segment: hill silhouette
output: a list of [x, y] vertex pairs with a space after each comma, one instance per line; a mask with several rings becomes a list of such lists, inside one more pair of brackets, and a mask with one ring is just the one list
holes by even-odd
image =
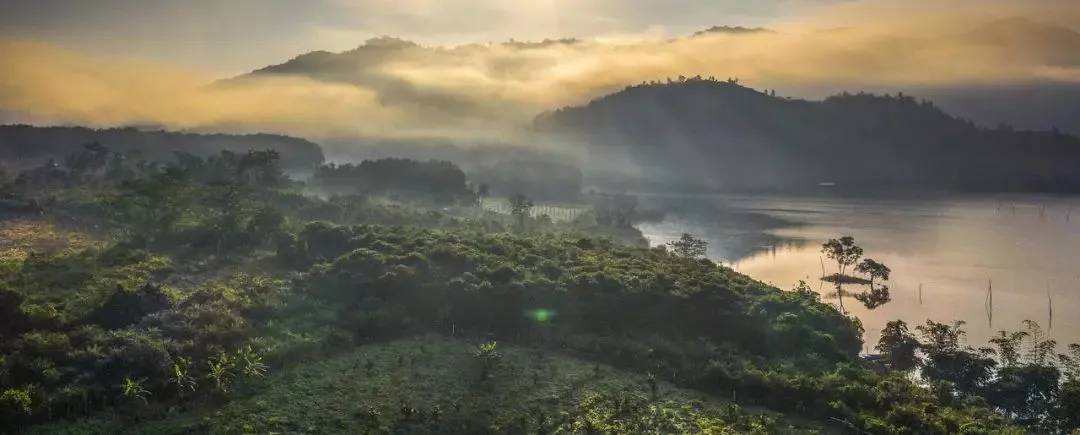
[[224, 150], [241, 153], [251, 150], [265, 150], [274, 149], [280, 153], [282, 165], [289, 169], [308, 169], [324, 163], [324, 156], [320, 146], [307, 140], [286, 136], [267, 134], [233, 135], [225, 134], [199, 134], [144, 130], [133, 128], [95, 129], [80, 127], [38, 127], [26, 125], [0, 125], [0, 159], [12, 166], [33, 166], [49, 159], [61, 159], [72, 153], [80, 150], [82, 145], [97, 141], [114, 152], [135, 152], [150, 160], [170, 160], [175, 152], [184, 152], [200, 156], [214, 155]]
[[1080, 139], [1057, 131], [1017, 131], [1005, 124], [991, 130], [946, 113], [931, 102], [904, 95], [842, 94], [819, 101], [789, 99], [738, 85], [737, 80], [721, 81], [697, 77], [636, 85], [578, 107], [568, 107], [538, 116], [534, 124], [538, 131], [581, 143], [598, 162], [615, 153], [628, 153], [637, 164], [642, 175], [654, 181], [674, 183], [696, 182], [713, 188], [736, 191], [796, 191], [819, 188], [819, 183], [835, 183], [838, 189], [867, 191], [908, 190], [1051, 192], [1080, 192], [1080, 174], [1074, 169], [1080, 162]]

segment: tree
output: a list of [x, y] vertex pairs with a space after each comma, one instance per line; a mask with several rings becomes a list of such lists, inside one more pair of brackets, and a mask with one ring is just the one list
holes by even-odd
[[13, 388], [4, 390], [0, 397], [0, 422], [9, 421], [13, 423], [30, 416], [32, 412], [33, 399], [29, 390]]
[[891, 271], [887, 266], [872, 259], [867, 258], [856, 266], [855, 271], [859, 273], [868, 275], [870, 277], [869, 281], [870, 291], [861, 293], [854, 297], [861, 302], [869, 309], [873, 309], [885, 304], [891, 300], [888, 287], [883, 285], [879, 286], [875, 286], [875, 280], [888, 281]]
[[678, 241], [672, 241], [667, 244], [673, 253], [681, 257], [695, 259], [705, 257], [707, 250], [707, 242], [703, 240], [694, 238], [691, 234], [684, 233]]
[[917, 367], [919, 361], [917, 355], [920, 343], [910, 332], [906, 323], [900, 320], [889, 321], [882, 330], [879, 341], [875, 348], [881, 353], [892, 369], [905, 372]]
[[174, 364], [174, 368], [173, 376], [170, 381], [177, 391], [178, 397], [183, 398], [185, 391], [195, 392], [197, 385], [195, 379], [191, 376], [190, 371], [191, 364], [189, 359], [180, 356]]
[[128, 377], [122, 387], [122, 394], [125, 400], [133, 403], [139, 401], [141, 401], [144, 405], [147, 404], [147, 397], [149, 396], [149, 392], [145, 389], [143, 385], [146, 379], [134, 380]]
[[870, 278], [870, 286], [873, 287], [876, 278], [884, 281], [888, 281], [891, 271], [887, 266], [872, 259], [867, 258], [857, 265], [855, 269], [856, 272], [868, 275]]
[[277, 188], [285, 184], [288, 179], [280, 165], [280, 154], [275, 150], [251, 150], [237, 160], [236, 169], [236, 181], [242, 183], [264, 188]]
[[122, 182], [118, 194], [111, 201], [112, 208], [122, 221], [131, 224], [134, 228], [135, 236], [143, 240], [145, 249], [156, 238], [171, 231], [174, 225], [187, 210], [190, 187], [188, 174], [176, 168], [166, 168], [165, 170], [150, 177], [131, 180]]
[[1074, 430], [1080, 427], [1080, 379], [1071, 379], [1062, 385], [1058, 400], [1059, 404], [1056, 413], [1063, 427], [1067, 430]]
[[529, 216], [534, 205], [533, 201], [522, 194], [517, 194], [510, 197], [509, 201], [511, 206], [511, 215], [517, 218], [518, 222], [519, 228], [522, 232], [525, 228], [525, 222], [527, 217]]
[[[1056, 341], [1048, 339], [1036, 322], [1024, 320], [1027, 331], [1008, 333], [1002, 331], [990, 342], [997, 346], [996, 350], [990, 349], [998, 354], [1003, 365], [998, 371], [993, 384], [988, 387], [985, 397], [990, 404], [1004, 411], [1016, 421], [1042, 432], [1049, 432], [1053, 425], [1051, 421], [1060, 392], [1062, 372], [1050, 360], [1056, 347]], [[1024, 347], [1024, 339], [1029, 339], [1024, 360], [1021, 364], [1019, 347]]]
[[205, 199], [205, 203], [213, 215], [211, 221], [217, 243], [216, 252], [220, 255], [224, 249], [230, 249], [229, 241], [240, 232], [246, 209], [244, 200], [247, 195], [246, 185], [237, 182], [221, 181], [211, 183]]
[[1022, 323], [1027, 329], [1026, 337], [1031, 341], [1026, 356], [1029, 364], [1036, 365], [1045, 365], [1054, 354], [1057, 344], [1056, 340], [1048, 339], [1046, 334], [1037, 322], [1030, 320], [1024, 320]]
[[287, 234], [285, 230], [286, 221], [283, 213], [276, 208], [267, 206], [257, 210], [247, 223], [247, 231], [251, 237], [251, 241], [257, 246], [261, 246], [274, 241]]
[[477, 206], [483, 211], [484, 201], [490, 194], [490, 185], [487, 183], [480, 183], [476, 190]]
[[966, 333], [962, 328], [965, 322], [957, 321], [950, 325], [928, 320], [925, 325], [915, 327], [922, 337], [921, 348], [926, 356], [922, 372], [923, 377], [928, 380], [946, 381], [952, 383], [958, 391], [968, 394], [983, 394], [983, 388], [990, 379], [996, 364], [995, 360], [979, 354], [969, 347], [961, 345]]
[[108, 161], [109, 154], [109, 150], [98, 142], [92, 142], [83, 146], [83, 149], [68, 156], [65, 161], [65, 166], [67, 167], [71, 181], [75, 183], [83, 182], [87, 177], [96, 175], [104, 169]]
[[265, 375], [268, 367], [264, 364], [263, 359], [249, 344], [237, 351], [237, 354], [234, 359], [234, 363], [240, 373], [249, 378], [261, 377]]
[[856, 264], [863, 254], [863, 249], [855, 244], [854, 238], [850, 236], [845, 236], [838, 239], [831, 239], [822, 245], [822, 252], [829, 258], [837, 262], [838, 268], [838, 273], [836, 285], [838, 299], [841, 312], [844, 312], [842, 283], [846, 274], [847, 268]]
[[1018, 331], [1010, 333], [1003, 330], [998, 332], [997, 336], [988, 341], [996, 347], [996, 353], [1003, 367], [1010, 367], [1018, 365], [1020, 361], [1020, 352], [1023, 341], [1029, 334], [1023, 331]]
[[4, 286], [0, 286], [0, 319], [4, 319], [0, 324], [0, 346], [5, 346], [9, 341], [13, 340], [20, 334], [28, 330], [32, 327], [31, 319], [23, 312], [22, 306], [24, 298], [21, 294]]
[[233, 362], [227, 354], [223, 352], [219, 352], [217, 356], [207, 360], [208, 371], [207, 376], [208, 380], [212, 383], [217, 390], [223, 393], [227, 393], [231, 385], [234, 376], [233, 369]]
[[492, 341], [478, 346], [478, 347], [474, 352], [474, 357], [480, 361], [481, 369], [480, 380], [484, 381], [489, 378], [494, 367], [501, 358], [501, 354], [497, 352], [497, 341]]

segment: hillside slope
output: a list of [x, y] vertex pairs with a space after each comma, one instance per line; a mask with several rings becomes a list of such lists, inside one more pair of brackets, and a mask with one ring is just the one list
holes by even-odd
[[578, 107], [569, 107], [540, 115], [535, 122], [537, 131], [579, 143], [593, 154], [593, 161], [624, 153], [631, 155], [646, 176], [659, 184], [697, 180], [712, 187], [729, 190], [773, 190], [796, 191], [816, 188], [819, 183], [832, 182], [845, 189], [875, 191], [886, 189], [919, 190], [1080, 192], [1080, 174], [1073, 169], [1080, 163], [1080, 139], [1057, 132], [1014, 131], [1006, 126], [991, 131], [944, 112], [932, 103], [904, 95], [843, 94], [820, 101], [786, 99], [728, 82], [697, 78], [633, 86]]
[[[788, 433], [830, 433], [818, 424], [786, 420], [781, 415], [744, 407], [657, 380], [655, 403], [649, 403], [652, 390], [647, 376], [536, 349], [498, 345], [501, 356], [490, 380], [478, 381], [480, 363], [473, 353], [477, 347], [465, 341], [425, 336], [365, 346], [329, 359], [315, 360], [271, 376], [246, 390], [244, 396], [220, 407], [199, 407], [139, 426], [143, 434], [236, 433], [364, 433], [368, 431], [399, 433], [538, 433], [579, 430], [587, 424], [599, 428], [633, 428], [638, 433], [664, 434], [683, 429], [707, 434], [765, 433], [768, 427]], [[125, 431], [124, 413], [105, 413], [89, 419], [35, 427], [29, 434], [100, 433]], [[615, 409], [613, 404], [622, 399], [625, 409]]]

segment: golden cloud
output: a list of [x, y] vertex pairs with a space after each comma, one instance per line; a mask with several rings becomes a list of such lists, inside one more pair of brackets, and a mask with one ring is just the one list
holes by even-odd
[[580, 103], [631, 84], [681, 75], [739, 77], [745, 84], [789, 90], [822, 85], [844, 86], [853, 89], [881, 86], [912, 88], [960, 84], [1002, 84], [1046, 80], [1080, 82], [1080, 36], [1066, 29], [1023, 20], [995, 21], [1013, 17], [1030, 17], [1049, 23], [1075, 22], [1080, 16], [1080, 6], [1061, 1], [1007, 2], [991, 0], [976, 7], [967, 2], [914, 3], [886, 0], [834, 6], [804, 20], [778, 24], [773, 32], [715, 32], [672, 39], [652, 37], [585, 40], [572, 42], [486, 44], [444, 48], [394, 44], [328, 56], [336, 61], [304, 65], [299, 75], [262, 74], [223, 84], [207, 74], [139, 60], [80, 55], [58, 46], [23, 40], [0, 40], [0, 56], [7, 65], [0, 72], [0, 110], [29, 115], [35, 119], [99, 126], [155, 123], [174, 129], [268, 131], [310, 136], [439, 134], [506, 135], [518, 130], [540, 111], [564, 105]]

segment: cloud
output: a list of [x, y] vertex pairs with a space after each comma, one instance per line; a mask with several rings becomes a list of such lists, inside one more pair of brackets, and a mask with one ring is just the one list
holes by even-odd
[[213, 79], [197, 72], [140, 61], [103, 57], [90, 58], [52, 45], [10, 40], [0, 42], [0, 57], [13, 60], [0, 73], [0, 110], [24, 114], [36, 119], [96, 126], [111, 126], [133, 124], [159, 124], [175, 129], [201, 128], [241, 130], [266, 130], [308, 134], [343, 134], [355, 132], [355, 117], [365, 114], [378, 122], [389, 121], [394, 115], [392, 110], [380, 109], [372, 91], [349, 85], [318, 83], [308, 79], [290, 77], [261, 79], [243, 87], [209, 86]]
[[[631, 84], [681, 75], [737, 77], [747, 84], [795, 93], [817, 87], [842, 87], [853, 90], [885, 86], [896, 88], [981, 84], [1003, 85], [1035, 81], [1080, 81], [1080, 34], [1026, 20], [996, 21], [1013, 17], [1030, 17], [1050, 23], [1070, 23], [1080, 16], [1080, 6], [1057, 0], [1038, 0], [1022, 3], [988, 0], [979, 7], [955, 0], [930, 3], [882, 0], [845, 3], [822, 8], [810, 17], [776, 23], [775, 32], [731, 34], [722, 32], [668, 39], [663, 31], [622, 33], [620, 37], [593, 38], [572, 42], [477, 44], [448, 47], [427, 47], [390, 39], [377, 40], [345, 53], [303, 56], [286, 65], [290, 74], [264, 74], [221, 86], [206, 72], [146, 61], [81, 54], [47, 43], [8, 39], [0, 41], [0, 57], [10, 61], [0, 72], [0, 112], [29, 114], [38, 119], [94, 125], [162, 124], [174, 129], [262, 130], [310, 136], [372, 135], [479, 135], [505, 137], [519, 131], [539, 111], [582, 102]], [[366, 6], [408, 22], [448, 13], [445, 2], [369, 0], [344, 4], [360, 14]], [[509, 10], [494, 0], [469, 0], [453, 13], [474, 13], [476, 21], [501, 20], [512, 25], [532, 3], [525, 1], [521, 9]], [[595, 11], [581, 16], [597, 18], [609, 8], [592, 1]], [[441, 32], [468, 31], [475, 23], [436, 29]], [[626, 17], [615, 16], [612, 23], [626, 22]]]

